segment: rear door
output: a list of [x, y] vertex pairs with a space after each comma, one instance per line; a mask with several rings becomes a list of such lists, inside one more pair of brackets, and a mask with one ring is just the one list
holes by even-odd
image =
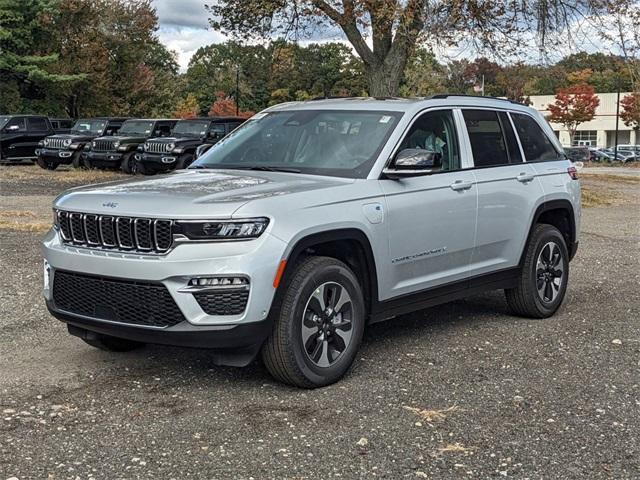
[[27, 135], [27, 144], [25, 147], [26, 156], [31, 157], [35, 157], [35, 151], [38, 147], [38, 143], [47, 136], [54, 133], [47, 119], [43, 117], [27, 117], [27, 126], [28, 130]]
[[517, 266], [528, 233], [531, 215], [540, 199], [544, 197], [543, 188], [532, 165], [526, 163], [515, 133], [509, 114], [505, 111], [486, 109], [463, 109], [462, 112], [473, 157], [474, 169], [477, 181], [478, 201], [478, 216], [476, 241], [469, 272], [470, 276], [479, 275]]
[[14, 117], [5, 125], [3, 135], [2, 145], [3, 151], [3, 156], [10, 158], [19, 158], [28, 157], [29, 147], [29, 143], [27, 125], [25, 117]]
[[417, 118], [409, 129], [396, 152], [409, 148], [435, 151], [439, 156], [430, 174], [396, 180], [386, 179], [380, 180], [386, 201], [387, 213], [385, 221], [388, 228], [389, 256], [380, 275], [385, 299], [432, 288], [440, 285], [465, 279], [473, 251], [476, 224], [477, 192], [473, 170], [464, 168], [468, 166], [460, 141], [461, 125], [455, 121], [456, 113], [450, 109], [428, 110]]

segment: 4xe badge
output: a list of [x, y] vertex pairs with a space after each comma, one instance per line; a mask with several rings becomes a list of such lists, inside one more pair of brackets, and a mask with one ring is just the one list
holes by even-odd
[[118, 203], [114, 202], [106, 202], [102, 204], [103, 207], [114, 208], [116, 208], [118, 205]]

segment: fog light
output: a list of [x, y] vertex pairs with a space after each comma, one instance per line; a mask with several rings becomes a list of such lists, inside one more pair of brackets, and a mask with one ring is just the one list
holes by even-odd
[[247, 286], [249, 283], [248, 279], [243, 277], [202, 277], [200, 278], [192, 278], [189, 283], [190, 286], [225, 286], [223, 287], [235, 286], [239, 287], [243, 286]]

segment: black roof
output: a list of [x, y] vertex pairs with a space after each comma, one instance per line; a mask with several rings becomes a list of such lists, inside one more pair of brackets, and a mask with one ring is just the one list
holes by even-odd
[[162, 118], [128, 118], [125, 120], [145, 121], [153, 122], [164, 121], [177, 121], [180, 119]]
[[125, 121], [129, 119], [129, 117], [92, 117], [86, 116], [88, 117], [78, 117], [78, 121], [79, 119], [90, 120], [96, 120], [115, 121]]
[[15, 117], [35, 117], [39, 118], [43, 117], [46, 118], [50, 118], [46, 115], [32, 114], [0, 114], [0, 115], [4, 116]]

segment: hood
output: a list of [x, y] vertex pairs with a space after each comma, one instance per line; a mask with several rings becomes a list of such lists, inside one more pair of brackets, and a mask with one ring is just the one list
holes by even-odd
[[141, 180], [128, 180], [81, 187], [70, 190], [60, 195], [54, 202], [54, 207], [81, 212], [129, 216], [144, 216], [164, 218], [230, 218], [236, 210], [248, 203], [271, 197], [287, 195], [353, 183], [353, 180], [276, 172], [250, 172], [234, 170], [194, 170], [180, 171], [167, 175]]
[[49, 139], [58, 139], [65, 140], [69, 139], [73, 141], [84, 141], [94, 139], [97, 135], [85, 134], [74, 134], [68, 133], [70, 134], [57, 134], [46, 137]]
[[119, 141], [121, 143], [140, 143], [145, 141], [147, 137], [141, 136], [127, 136], [114, 135], [110, 136], [104, 136], [95, 138], [95, 140], [115, 141]]
[[203, 137], [190, 136], [178, 137], [167, 137], [155, 138], [147, 140], [146, 143], [165, 144], [173, 143], [177, 145], [192, 144], [196, 144], [198, 145], [203, 143]]

